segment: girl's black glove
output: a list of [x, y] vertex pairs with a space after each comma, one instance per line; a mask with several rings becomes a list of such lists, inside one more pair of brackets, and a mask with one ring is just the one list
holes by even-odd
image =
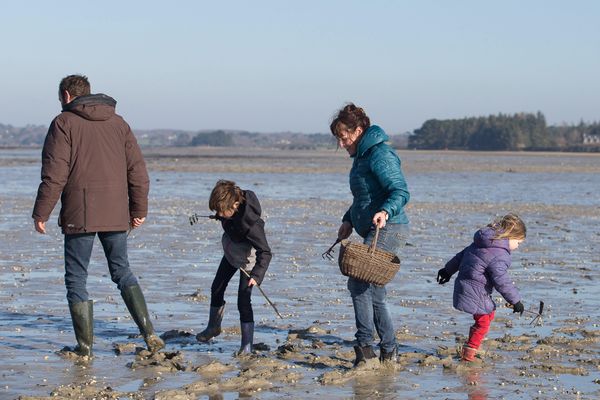
[[451, 277], [444, 268], [441, 268], [438, 272], [437, 277], [437, 281], [439, 284], [443, 284], [447, 283], [450, 279]]
[[524, 306], [521, 301], [520, 301], [513, 305], [513, 313], [519, 313], [522, 315], [524, 311]]

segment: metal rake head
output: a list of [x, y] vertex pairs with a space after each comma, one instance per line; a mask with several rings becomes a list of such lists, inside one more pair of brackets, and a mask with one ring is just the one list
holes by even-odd
[[540, 301], [538, 312], [536, 316], [534, 316], [534, 317], [530, 323], [531, 324], [532, 324], [535, 326], [543, 325], [543, 319], [542, 315], [544, 307], [544, 302], [542, 301]]
[[333, 256], [334, 251], [334, 247], [339, 243], [341, 242], [341, 239], [338, 238], [335, 242], [328, 250], [323, 253], [322, 252], [322, 257], [331, 261], [332, 260], [334, 260], [334, 254]]
[[193, 225], [199, 222], [201, 218], [205, 218], [218, 220], [220, 218], [216, 215], [200, 215], [196, 213], [195, 213], [190, 216], [189, 217], [189, 221], [190, 225]]

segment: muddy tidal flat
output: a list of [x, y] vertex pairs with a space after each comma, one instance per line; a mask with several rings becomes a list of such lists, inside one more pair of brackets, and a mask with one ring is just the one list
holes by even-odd
[[[95, 247], [89, 271], [88, 289], [94, 302], [95, 356], [87, 361], [59, 351], [75, 342], [63, 284], [62, 233], [57, 225], [58, 205], [48, 224], [48, 235], [36, 234], [30, 215], [40, 177], [40, 149], [0, 149], [1, 190], [0, 195], [0, 399], [280, 399], [599, 399], [600, 389], [600, 155], [547, 153], [399, 152], [412, 197], [406, 210], [411, 222], [411, 237], [402, 255], [401, 270], [387, 287], [388, 299], [399, 344], [398, 363], [385, 366], [374, 363], [353, 370], [354, 317], [350, 297], [336, 263], [320, 256], [335, 240], [341, 218], [352, 200], [347, 181], [351, 162], [344, 151], [294, 151], [238, 149], [174, 148], [144, 150], [151, 180], [150, 211], [146, 223], [129, 236], [129, 261], [144, 291], [155, 329], [167, 341], [165, 350], [149, 355], [109, 275], [99, 242]], [[212, 280], [222, 254], [220, 224], [207, 219], [190, 226], [188, 216], [193, 213], [208, 214], [208, 197], [215, 182], [222, 178], [236, 181], [242, 187], [255, 191], [261, 199], [268, 237], [274, 257], [262, 287], [284, 317], [280, 319], [256, 289], [253, 294], [256, 327], [254, 355], [234, 357], [240, 343], [239, 315], [236, 304], [237, 276], [227, 290], [223, 334], [204, 344], [194, 339], [207, 323]], [[494, 296], [499, 309], [476, 364], [460, 363], [457, 354], [467, 336], [472, 316], [452, 309], [452, 283], [438, 286], [435, 275], [448, 259], [471, 242], [473, 232], [500, 214], [516, 211], [527, 223], [528, 238], [514, 254], [511, 275], [527, 309], [535, 313], [541, 300], [545, 303], [542, 324], [531, 324], [531, 314], [513, 315], [497, 292]]]

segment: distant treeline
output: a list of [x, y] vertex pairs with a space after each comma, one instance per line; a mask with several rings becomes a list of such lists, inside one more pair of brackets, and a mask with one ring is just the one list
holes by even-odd
[[600, 151], [600, 123], [587, 124], [582, 122], [578, 125], [566, 126], [547, 126], [544, 115], [539, 112], [535, 114], [529, 113], [519, 113], [511, 115], [501, 114], [484, 117], [473, 117], [460, 119], [444, 120], [431, 119], [427, 121], [409, 137], [408, 147], [412, 149], [446, 149], [469, 150], [535, 150], [584, 151]]
[[[529, 113], [520, 113], [512, 115], [501, 114], [484, 117], [476, 117], [448, 120], [431, 119], [410, 134], [390, 134], [391, 145], [396, 148], [428, 149], [487, 150], [532, 150], [594, 152], [600, 152], [600, 123], [586, 123], [582, 122], [577, 125], [547, 126], [544, 115], [539, 112], [535, 114]], [[263, 133], [238, 130], [213, 130], [191, 131], [168, 129], [136, 130], [134, 132], [141, 146], [150, 147], [178, 146], [251, 147], [307, 150], [322, 148], [331, 149], [337, 146], [335, 139], [331, 133], [305, 133], [285, 132]], [[24, 127], [15, 127], [0, 123], [0, 147], [37, 147], [42, 146], [48, 127], [37, 125], [28, 125]]]

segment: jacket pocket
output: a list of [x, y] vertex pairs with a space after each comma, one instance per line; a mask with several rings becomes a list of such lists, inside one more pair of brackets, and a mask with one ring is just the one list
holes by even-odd
[[85, 225], [85, 194], [84, 189], [74, 188], [69, 188], [64, 190], [61, 196], [61, 208], [59, 216], [59, 224], [65, 231], [79, 231], [84, 229]]
[[129, 211], [127, 189], [125, 185], [105, 185], [96, 187], [88, 187], [85, 191], [85, 224], [86, 230], [96, 230], [103, 227], [110, 228], [127, 227], [129, 223]]

